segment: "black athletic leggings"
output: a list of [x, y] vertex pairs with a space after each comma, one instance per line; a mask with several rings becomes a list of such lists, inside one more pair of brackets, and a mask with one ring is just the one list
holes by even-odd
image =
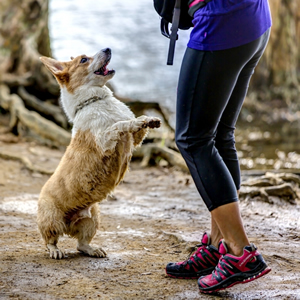
[[240, 187], [240, 170], [235, 143], [234, 133], [235, 125], [248, 89], [250, 79], [258, 62], [264, 51], [270, 34], [270, 29], [258, 39], [250, 43], [234, 48], [217, 51], [203, 51], [187, 48], [182, 64], [179, 79], [178, 88], [176, 118], [176, 143], [188, 166], [199, 193], [210, 211], [222, 205], [238, 201], [237, 191]]

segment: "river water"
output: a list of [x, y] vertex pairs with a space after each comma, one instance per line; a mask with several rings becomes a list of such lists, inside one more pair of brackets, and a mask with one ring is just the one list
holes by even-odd
[[116, 74], [111, 82], [119, 95], [143, 101], [153, 101], [158, 102], [174, 116], [177, 82], [181, 62], [189, 36], [189, 31], [180, 31], [180, 36], [176, 46], [174, 65], [170, 67], [166, 65], [169, 40], [160, 34], [160, 19], [154, 9], [152, 0], [104, 0], [100, 1], [88, 0], [81, 1], [75, 0], [50, 0], [50, 10], [49, 23], [52, 49], [54, 57], [59, 60], [70, 60], [70, 56], [76, 56], [82, 54], [92, 55], [101, 49], [108, 47], [112, 49], [113, 55], [109, 68], [116, 69]]

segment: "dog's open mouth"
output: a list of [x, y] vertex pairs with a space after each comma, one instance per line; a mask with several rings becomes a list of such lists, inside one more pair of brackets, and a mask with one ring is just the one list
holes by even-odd
[[107, 67], [108, 63], [109, 65], [110, 60], [108, 60], [103, 66], [94, 72], [94, 74], [99, 75], [106, 76], [114, 73], [116, 71], [112, 70], [109, 70]]

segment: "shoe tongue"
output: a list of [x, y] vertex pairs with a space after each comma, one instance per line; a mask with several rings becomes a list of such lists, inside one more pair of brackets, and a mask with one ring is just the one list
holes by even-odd
[[218, 247], [219, 249], [218, 250], [221, 255], [226, 255], [224, 254], [228, 253], [228, 249], [226, 244], [224, 240], [222, 239], [219, 243], [219, 247]]
[[249, 245], [244, 247], [244, 248], [250, 252], [252, 252], [258, 249], [257, 248], [255, 245], [256, 244], [251, 243]]
[[218, 251], [218, 249], [214, 246], [213, 245], [209, 245], [209, 248], [215, 250], [217, 253]]
[[210, 235], [209, 234], [205, 232], [203, 235], [201, 242], [203, 246], [204, 245], [207, 246], [205, 245], [210, 245]]

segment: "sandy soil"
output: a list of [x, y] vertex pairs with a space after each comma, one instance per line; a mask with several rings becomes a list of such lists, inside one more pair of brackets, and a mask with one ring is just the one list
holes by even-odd
[[[142, 169], [137, 162], [132, 163], [130, 172], [126, 175], [125, 180], [115, 191], [116, 200], [109, 200], [101, 203], [102, 225], [92, 243], [102, 247], [109, 253], [107, 258], [99, 259], [83, 256], [76, 251], [76, 242], [68, 237], [61, 238], [59, 245], [66, 251], [68, 257], [63, 260], [50, 259], [41, 239], [35, 222], [38, 196], [41, 188], [49, 176], [28, 171], [20, 162], [0, 159], [0, 299], [166, 299], [300, 299], [300, 251], [299, 222], [300, 212], [299, 205], [279, 204], [274, 205], [257, 202], [242, 202], [241, 207], [246, 229], [252, 242], [256, 244], [273, 270], [270, 274], [251, 283], [236, 286], [227, 291], [220, 292], [212, 296], [203, 295], [198, 292], [196, 280], [180, 280], [169, 278], [163, 273], [166, 263], [185, 259], [191, 247], [199, 241], [204, 231], [209, 229], [209, 215], [196, 190], [189, 175], [167, 168], [157, 167]], [[21, 154], [29, 158], [35, 165], [51, 170], [58, 164], [62, 151], [54, 150], [31, 143], [6, 143], [3, 138], [0, 144], [0, 152]]]

